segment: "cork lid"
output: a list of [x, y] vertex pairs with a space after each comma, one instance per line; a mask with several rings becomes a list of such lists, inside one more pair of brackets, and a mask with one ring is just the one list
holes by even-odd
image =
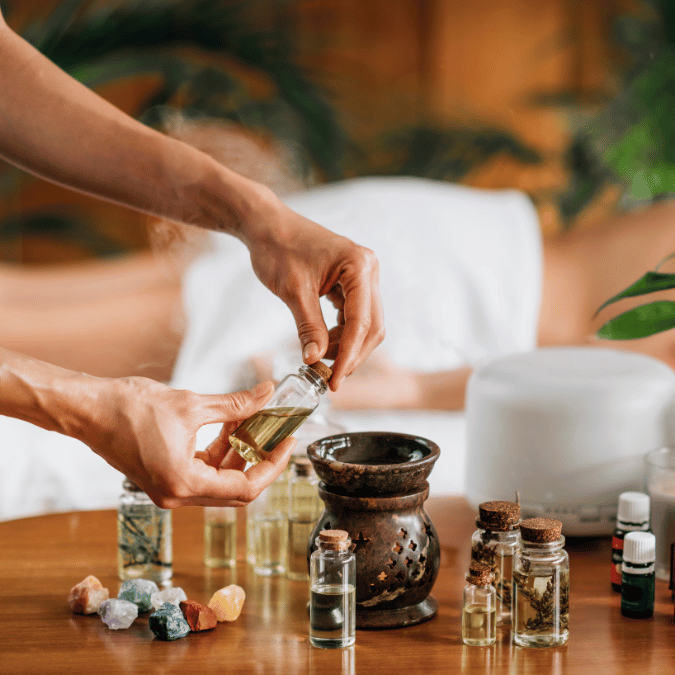
[[495, 531], [507, 531], [515, 528], [519, 522], [521, 510], [520, 505], [514, 502], [504, 501], [490, 501], [479, 504], [479, 517], [476, 524], [484, 529]]
[[321, 530], [318, 536], [319, 541], [322, 547], [331, 550], [346, 550], [351, 543], [348, 532], [341, 530]]
[[476, 562], [472, 562], [466, 575], [467, 582], [474, 585], [486, 585], [490, 583], [494, 580], [494, 574], [490, 566], [486, 564]]
[[521, 521], [520, 526], [520, 535], [523, 540], [532, 543], [549, 543], [557, 541], [561, 537], [562, 523], [556, 520], [544, 518], [532, 518]]
[[324, 380], [328, 383], [332, 376], [332, 369], [321, 361], [317, 362], [308, 366], [314, 371]]

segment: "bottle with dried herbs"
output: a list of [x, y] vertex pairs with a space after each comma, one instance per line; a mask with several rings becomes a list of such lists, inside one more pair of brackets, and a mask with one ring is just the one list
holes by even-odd
[[520, 505], [506, 501], [492, 501], [479, 504], [479, 515], [476, 521], [477, 528], [472, 537], [471, 560], [489, 566], [493, 574], [493, 584], [496, 594], [496, 620], [498, 625], [510, 624], [512, 620], [512, 564], [518, 541], [518, 531], [520, 519]]
[[297, 374], [289, 374], [278, 384], [272, 397], [263, 408], [246, 420], [230, 435], [229, 440], [233, 448], [247, 461], [256, 464], [268, 457], [273, 448], [296, 431], [320, 403], [320, 395], [326, 392], [328, 382], [332, 375], [332, 369], [320, 361], [310, 366], [302, 366]]
[[549, 647], [567, 643], [569, 627], [569, 557], [563, 548], [565, 540], [561, 533], [562, 525], [559, 521], [542, 518], [521, 520], [519, 546], [513, 561], [514, 604], [513, 635], [515, 644], [525, 647]]
[[472, 562], [466, 577], [468, 583], [463, 592], [462, 633], [463, 643], [469, 646], [486, 646], [496, 642], [496, 593], [493, 585], [494, 575], [490, 566], [482, 563]]
[[123, 485], [124, 491], [119, 500], [117, 512], [118, 558], [118, 576], [121, 581], [141, 578], [161, 583], [169, 580], [172, 576], [172, 511], [158, 508], [145, 493], [129, 479], [125, 479]]

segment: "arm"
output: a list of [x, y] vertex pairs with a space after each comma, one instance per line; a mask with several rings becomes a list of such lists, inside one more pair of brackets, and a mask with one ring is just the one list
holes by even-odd
[[[334, 390], [370, 353], [384, 336], [376, 260], [373, 253], [299, 216], [279, 201], [270, 190], [233, 172], [204, 153], [142, 125], [96, 95], [53, 64], [9, 28], [0, 17], [0, 156], [32, 173], [65, 186], [169, 220], [225, 232], [240, 238], [249, 248], [254, 269], [261, 281], [290, 307], [296, 321], [306, 363], [311, 363], [325, 356], [331, 339], [339, 341], [331, 386]], [[338, 310], [338, 329], [329, 337], [319, 306], [319, 296], [328, 295]]]
[[[251, 390], [222, 395], [205, 396], [173, 389], [149, 379], [136, 377], [112, 379], [98, 378], [54, 366], [0, 349], [0, 414], [18, 418], [46, 429], [77, 438], [136, 483], [161, 507], [168, 508], [185, 505], [242, 505], [251, 501], [282, 472], [295, 444], [293, 438], [282, 442], [270, 458], [244, 471], [245, 462], [230, 449], [227, 439], [241, 421], [257, 411], [271, 395], [273, 387], [268, 381]], [[222, 432], [204, 453], [195, 453], [196, 432], [203, 424], [223, 422]]]

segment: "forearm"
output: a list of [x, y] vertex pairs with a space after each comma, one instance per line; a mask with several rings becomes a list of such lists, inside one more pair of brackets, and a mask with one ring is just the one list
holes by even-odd
[[83, 439], [85, 429], [92, 419], [97, 408], [97, 398], [103, 381], [93, 377], [51, 365], [4, 349], [0, 349], [0, 414], [26, 421], [48, 430]]
[[6, 26], [0, 17], [0, 108], [0, 155], [8, 161], [48, 180], [134, 209], [170, 220], [238, 234], [242, 225], [270, 199], [269, 191], [229, 170], [202, 152], [149, 128], [126, 115], [62, 71]]

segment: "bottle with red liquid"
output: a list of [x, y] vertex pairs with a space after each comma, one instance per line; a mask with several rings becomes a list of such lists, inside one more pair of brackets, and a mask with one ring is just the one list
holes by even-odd
[[619, 499], [617, 517], [617, 525], [612, 538], [612, 564], [610, 574], [612, 589], [617, 592], [621, 592], [621, 585], [624, 541], [625, 535], [629, 532], [638, 531], [647, 532], [650, 528], [650, 499], [648, 495], [640, 492], [625, 492], [620, 495]]

